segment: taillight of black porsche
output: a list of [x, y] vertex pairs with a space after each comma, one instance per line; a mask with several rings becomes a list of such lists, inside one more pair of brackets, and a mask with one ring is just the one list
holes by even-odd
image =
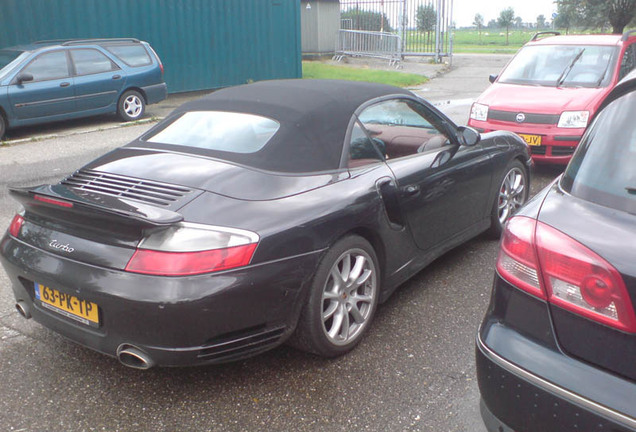
[[17, 238], [19, 235], [21, 228], [24, 223], [24, 219], [22, 215], [20, 214], [16, 214], [10, 223], [8, 231], [10, 235]]
[[248, 265], [258, 244], [259, 238], [257, 234], [244, 230], [187, 223], [182, 223], [169, 228], [156, 230], [147, 235], [141, 242], [126, 267], [126, 271], [151, 275], [178, 276], [194, 275], [236, 268]]
[[511, 284], [533, 295], [569, 311], [608, 326], [627, 332], [636, 333], [636, 317], [624, 282], [618, 271], [608, 262], [585, 246], [556, 229], [541, 222], [527, 217], [519, 216], [512, 218], [508, 223], [502, 238], [497, 264], [497, 269], [500, 276]]

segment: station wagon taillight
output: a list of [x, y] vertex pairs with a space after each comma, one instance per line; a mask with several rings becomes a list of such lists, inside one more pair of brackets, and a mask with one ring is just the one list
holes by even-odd
[[516, 287], [569, 311], [623, 331], [636, 333], [636, 318], [630, 298], [623, 280], [618, 271], [608, 262], [585, 246], [556, 229], [541, 222], [522, 216], [512, 218], [507, 224], [502, 240], [497, 265], [497, 270], [501, 277]]

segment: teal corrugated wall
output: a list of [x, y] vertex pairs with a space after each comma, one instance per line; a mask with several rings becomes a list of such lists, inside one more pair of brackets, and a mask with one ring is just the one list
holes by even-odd
[[74, 38], [133, 37], [149, 42], [162, 59], [165, 69], [165, 79], [170, 93], [215, 88], [268, 79], [301, 77], [300, 0], [0, 0], [0, 48], [39, 40]]

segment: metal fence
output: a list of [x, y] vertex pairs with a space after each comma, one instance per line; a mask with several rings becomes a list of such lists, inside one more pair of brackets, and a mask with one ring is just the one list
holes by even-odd
[[[341, 28], [354, 31], [389, 34], [399, 37], [400, 43], [400, 57], [407, 56], [433, 56], [437, 62], [443, 57], [452, 57], [452, 39], [451, 35], [452, 23], [453, 0], [340, 0], [341, 14]], [[374, 55], [371, 51], [368, 55]]]
[[345, 56], [362, 56], [387, 59], [390, 65], [399, 66], [401, 59], [401, 50], [402, 42], [401, 37], [395, 34], [384, 32], [353, 30], [340, 30], [338, 36], [336, 46], [334, 59], [339, 61]]

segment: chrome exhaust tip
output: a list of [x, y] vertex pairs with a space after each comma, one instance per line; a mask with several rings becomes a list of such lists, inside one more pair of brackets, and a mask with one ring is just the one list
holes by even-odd
[[30, 319], [32, 317], [30, 311], [30, 309], [27, 303], [21, 300], [15, 304], [16, 309], [20, 314], [20, 315], [26, 319]]
[[122, 364], [128, 367], [141, 370], [146, 370], [154, 366], [155, 362], [150, 357], [150, 356], [140, 349], [130, 344], [121, 344], [117, 350], [117, 358]]

